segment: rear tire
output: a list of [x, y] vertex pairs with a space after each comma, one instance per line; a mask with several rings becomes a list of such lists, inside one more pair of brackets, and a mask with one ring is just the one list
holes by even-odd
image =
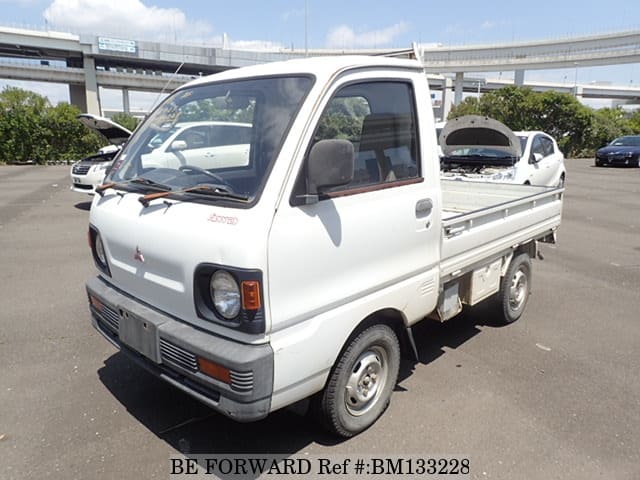
[[400, 351], [398, 339], [394, 331], [388, 325], [376, 324], [359, 333], [351, 342], [341, 356], [331, 373], [326, 386], [317, 399], [315, 407], [323, 424], [330, 432], [346, 438], [354, 436], [372, 425], [386, 409], [397, 380], [400, 361]]
[[495, 300], [495, 307], [496, 313], [501, 323], [506, 324], [512, 323], [519, 319], [525, 309], [531, 290], [531, 261], [528, 254], [522, 253], [513, 258], [509, 266], [505, 275], [502, 279], [500, 289]]

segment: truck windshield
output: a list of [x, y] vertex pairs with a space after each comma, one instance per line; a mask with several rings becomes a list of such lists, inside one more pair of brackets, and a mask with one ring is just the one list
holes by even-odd
[[[235, 198], [247, 199], [250, 205], [260, 194], [290, 126], [313, 83], [312, 78], [305, 76], [286, 76], [204, 84], [178, 90], [163, 102], [136, 131], [116, 161], [107, 180], [114, 183], [116, 188], [141, 190], [152, 183], [132, 182], [140, 179], [162, 185], [193, 200], [202, 201], [231, 201]], [[198, 195], [202, 185], [212, 185], [231, 195]], [[193, 188], [194, 195], [184, 195]]]

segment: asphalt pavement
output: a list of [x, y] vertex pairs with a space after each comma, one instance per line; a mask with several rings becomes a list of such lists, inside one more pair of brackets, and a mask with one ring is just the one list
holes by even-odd
[[239, 424], [225, 418], [130, 363], [91, 327], [84, 282], [95, 273], [87, 243], [89, 197], [68, 190], [68, 167], [0, 166], [0, 460], [0, 479], [53, 479], [169, 478], [169, 455], [208, 453], [274, 453], [317, 456], [458, 456], [470, 458], [471, 479], [640, 479], [640, 213], [640, 169], [595, 169], [592, 160], [569, 160], [563, 220], [556, 246], [542, 245], [543, 261], [534, 261], [533, 294], [523, 318], [510, 326], [496, 326], [481, 307], [443, 324], [426, 320], [415, 330], [420, 362], [403, 364], [401, 377], [387, 412], [371, 429], [352, 439], [340, 442], [292, 411], [280, 411], [257, 423]]

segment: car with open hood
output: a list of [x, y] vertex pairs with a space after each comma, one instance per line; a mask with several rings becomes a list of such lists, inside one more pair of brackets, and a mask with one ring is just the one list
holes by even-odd
[[110, 144], [100, 149], [96, 154], [85, 158], [73, 164], [71, 168], [71, 190], [81, 193], [92, 194], [95, 192], [95, 188], [102, 183], [107, 172], [112, 163], [115, 156], [131, 135], [131, 131], [116, 123], [106, 118], [91, 114], [85, 113], [77, 116], [78, 120], [88, 128], [97, 132], [103, 136]]
[[566, 171], [564, 164], [564, 157], [553, 137], [541, 131], [522, 131], [514, 132], [502, 123], [492, 118], [474, 115], [470, 115], [448, 120], [439, 137], [439, 143], [443, 153], [441, 160], [441, 174], [443, 178], [467, 181], [497, 182], [549, 186], [564, 186]]
[[596, 154], [595, 163], [596, 166], [623, 166], [640, 167], [640, 135], [629, 135], [617, 138], [608, 145], [598, 150]]

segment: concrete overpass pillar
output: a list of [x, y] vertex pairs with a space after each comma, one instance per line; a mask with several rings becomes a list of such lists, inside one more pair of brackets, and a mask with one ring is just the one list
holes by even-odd
[[126, 114], [130, 114], [129, 88], [124, 88], [122, 89], [123, 105], [123, 112]]
[[87, 112], [87, 107], [86, 94], [84, 85], [79, 85], [69, 84], [69, 91], [70, 103], [78, 107], [83, 113]]
[[516, 86], [523, 86], [524, 82], [525, 70], [517, 70], [516, 69], [515, 74], [514, 82]]
[[579, 100], [581, 103], [583, 100], [583, 87], [578, 85], [577, 84], [574, 88], [574, 94], [577, 100]]
[[85, 85], [70, 86], [70, 95], [71, 103], [78, 106], [82, 111], [96, 115], [101, 115], [101, 110], [100, 106], [98, 89], [95, 65], [95, 60], [91, 57], [83, 56], [83, 65], [85, 77]]
[[442, 121], [446, 121], [449, 114], [453, 105], [453, 82], [451, 78], [444, 78], [443, 81], [442, 95], [441, 104], [439, 111], [437, 115]]
[[[101, 115], [101, 110], [100, 105], [95, 65], [95, 61], [92, 57], [83, 56], [83, 66], [85, 77], [85, 85], [69, 85], [70, 103], [77, 106], [83, 113], [90, 113], [96, 115]], [[75, 66], [68, 59], [67, 64]], [[80, 62], [74, 61], [74, 64]]]
[[464, 72], [459, 72], [455, 74], [455, 87], [454, 104], [457, 105], [461, 103], [463, 98], [464, 76]]

